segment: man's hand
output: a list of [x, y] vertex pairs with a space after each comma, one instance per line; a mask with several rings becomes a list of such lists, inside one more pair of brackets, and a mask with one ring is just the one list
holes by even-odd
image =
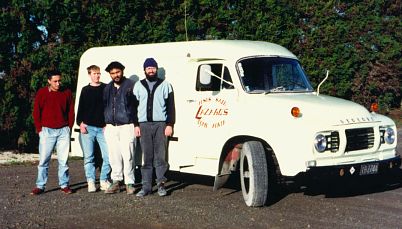
[[173, 127], [171, 126], [166, 126], [165, 131], [165, 136], [168, 137], [173, 135]]
[[134, 131], [135, 137], [141, 137], [141, 133], [140, 128], [141, 127], [138, 126], [134, 127]]
[[87, 134], [88, 133], [86, 127], [88, 126], [82, 122], [81, 121], [80, 128], [80, 132], [83, 134]]

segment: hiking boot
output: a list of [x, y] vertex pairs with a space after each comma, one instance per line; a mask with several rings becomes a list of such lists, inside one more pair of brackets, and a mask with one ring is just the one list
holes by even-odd
[[32, 190], [30, 194], [33, 195], [39, 195], [43, 193], [44, 193], [44, 189], [41, 189], [37, 187], [36, 187], [33, 189]]
[[152, 192], [150, 191], [146, 191], [143, 189], [141, 189], [140, 192], [139, 192], [135, 195], [138, 197], [143, 197], [150, 194]]
[[63, 192], [65, 194], [71, 194], [74, 192], [67, 186], [65, 187], [60, 189], [62, 193]]
[[158, 195], [162, 197], [162, 196], [166, 196], [167, 195], [167, 191], [166, 191], [164, 183], [160, 183], [158, 186]]
[[133, 184], [127, 184], [126, 187], [126, 191], [128, 195], [130, 195], [134, 194], [135, 190], [135, 188]]
[[88, 192], [91, 193], [96, 192], [97, 188], [96, 190], [95, 182], [93, 181], [89, 181], [88, 184]]
[[106, 195], [107, 194], [112, 194], [120, 192], [120, 182], [118, 181], [114, 182], [105, 190]]
[[104, 191], [108, 189], [108, 187], [112, 184], [107, 180], [103, 180], [105, 181], [100, 181], [100, 190]]

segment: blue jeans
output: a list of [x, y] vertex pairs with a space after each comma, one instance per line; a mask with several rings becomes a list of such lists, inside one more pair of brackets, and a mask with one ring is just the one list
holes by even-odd
[[59, 186], [62, 188], [69, 186], [69, 172], [68, 161], [70, 142], [70, 130], [68, 126], [64, 127], [56, 129], [51, 128], [43, 127], [39, 135], [40, 139], [39, 146], [39, 156], [38, 175], [36, 183], [36, 186], [41, 189], [45, 189], [48, 177], [48, 170], [52, 152], [56, 145], [57, 156], [58, 160], [58, 170]]
[[107, 146], [105, 138], [103, 132], [103, 128], [88, 125], [86, 129], [88, 133], [84, 134], [80, 133], [79, 138], [80, 144], [83, 151], [84, 157], [84, 166], [86, 178], [88, 182], [94, 182], [96, 177], [96, 172], [94, 156], [94, 150], [95, 138], [98, 143], [101, 151], [103, 161], [101, 169], [100, 177], [100, 181], [109, 180], [109, 175], [111, 170], [109, 162], [109, 158]]

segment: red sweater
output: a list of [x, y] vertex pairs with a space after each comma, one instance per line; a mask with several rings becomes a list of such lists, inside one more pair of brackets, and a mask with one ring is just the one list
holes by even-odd
[[57, 128], [61, 128], [67, 126], [71, 129], [74, 123], [74, 103], [71, 91], [67, 89], [56, 91], [50, 91], [48, 87], [43, 87], [37, 92], [34, 103], [33, 116], [35, 127], [38, 134], [42, 129], [42, 127]]

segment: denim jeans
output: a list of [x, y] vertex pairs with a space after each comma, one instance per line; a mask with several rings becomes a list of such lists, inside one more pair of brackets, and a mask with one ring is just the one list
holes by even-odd
[[156, 178], [157, 185], [158, 184], [167, 180], [165, 174], [168, 168], [168, 164], [166, 161], [166, 155], [167, 139], [164, 133], [166, 125], [164, 122], [147, 122], [143, 123], [140, 123], [140, 127], [141, 133], [140, 141], [143, 153], [143, 165], [141, 169], [142, 177], [142, 183], [144, 191], [151, 191], [152, 187], [153, 168], [155, 168]]
[[51, 155], [54, 148], [56, 146], [57, 155], [58, 161], [58, 172], [59, 186], [62, 188], [69, 186], [69, 172], [68, 161], [70, 142], [70, 131], [69, 126], [55, 129], [51, 128], [43, 127], [39, 135], [40, 139], [39, 146], [39, 156], [38, 175], [36, 183], [36, 186], [41, 189], [45, 189], [48, 177], [48, 173], [49, 163], [51, 159]]
[[86, 178], [88, 182], [95, 182], [96, 176], [95, 159], [95, 155], [94, 148], [95, 140], [98, 142], [102, 157], [103, 160], [100, 175], [100, 181], [109, 180], [109, 175], [111, 170], [109, 162], [109, 158], [107, 146], [103, 131], [103, 128], [88, 125], [86, 129], [88, 133], [84, 134], [80, 133], [79, 138], [80, 143], [84, 156], [84, 166]]

